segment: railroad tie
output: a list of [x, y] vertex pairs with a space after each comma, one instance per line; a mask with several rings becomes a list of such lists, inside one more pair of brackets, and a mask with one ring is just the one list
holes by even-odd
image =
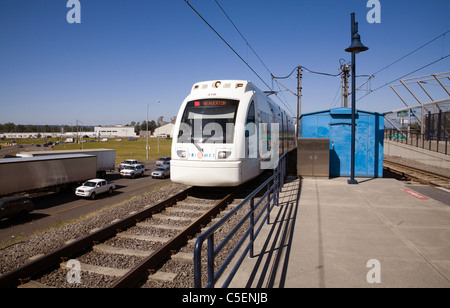
[[140, 240], [144, 241], [159, 242], [164, 243], [168, 242], [171, 238], [166, 238], [151, 236], [142, 235], [138, 235], [127, 232], [121, 232], [117, 234], [117, 236], [123, 238]]
[[175, 216], [170, 216], [162, 214], [156, 214], [151, 217], [161, 219], [167, 220], [180, 221], [186, 221], [184, 222], [192, 221], [192, 218], [181, 217]]
[[174, 280], [177, 276], [177, 274], [168, 272], [157, 271], [157, 272], [153, 274], [148, 276], [148, 279], [151, 280], [169, 282], [173, 282]]
[[93, 246], [93, 250], [99, 252], [110, 254], [116, 254], [129, 256], [144, 257], [144, 258], [149, 256], [155, 251], [148, 251], [132, 249], [117, 247], [112, 246], [104, 244], [101, 244]]
[[34, 280], [32, 280], [24, 284], [18, 286], [19, 289], [40, 289], [53, 288], [57, 288], [55, 287], [49, 286], [45, 284], [38, 282]]
[[[80, 266], [80, 270], [95, 274], [105, 275], [108, 276], [121, 277], [123, 276], [131, 270], [129, 269], [122, 269], [106, 267], [99, 266], [87, 264], [85, 263], [81, 263]], [[67, 262], [64, 262], [60, 264], [60, 268], [69, 270], [73, 268], [68, 266], [67, 267]]]
[[180, 226], [162, 225], [158, 225], [147, 222], [141, 222], [136, 224], [137, 226], [147, 228], [154, 228], [168, 230], [174, 230], [181, 231], [185, 229], [185, 227]]

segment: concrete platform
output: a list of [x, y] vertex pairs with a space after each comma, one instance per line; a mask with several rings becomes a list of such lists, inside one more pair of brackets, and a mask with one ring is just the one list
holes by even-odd
[[316, 178], [298, 179], [292, 178], [285, 186], [280, 205], [272, 213], [271, 224], [264, 227], [256, 241], [255, 250], [256, 258], [246, 258], [230, 287], [321, 288], [344, 287], [370, 288], [375, 287], [427, 287], [450, 288], [450, 206], [431, 198], [421, 198], [420, 194], [406, 192], [407, 185], [394, 179], [359, 179], [359, 185], [347, 185], [347, 178], [324, 179]]

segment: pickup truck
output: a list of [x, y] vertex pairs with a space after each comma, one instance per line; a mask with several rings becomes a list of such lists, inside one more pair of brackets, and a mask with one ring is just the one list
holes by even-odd
[[135, 164], [133, 165], [127, 166], [123, 169], [120, 172], [120, 176], [123, 177], [129, 177], [134, 178], [137, 176], [143, 176], [145, 171], [145, 167], [141, 164]]
[[107, 182], [106, 180], [102, 179], [91, 179], [86, 182], [81, 186], [77, 187], [75, 193], [77, 196], [91, 198], [91, 199], [95, 199], [96, 195], [108, 192], [111, 195], [116, 187], [114, 183], [112, 182]]
[[131, 159], [129, 159], [124, 161], [118, 165], [118, 170], [119, 172], [126, 167], [133, 165], [141, 165], [144, 169], [145, 167], [145, 165], [144, 164], [137, 161], [138, 160]]

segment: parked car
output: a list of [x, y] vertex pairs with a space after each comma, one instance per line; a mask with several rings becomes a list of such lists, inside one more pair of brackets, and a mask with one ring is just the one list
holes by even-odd
[[123, 177], [129, 177], [134, 178], [137, 176], [143, 176], [145, 171], [145, 167], [141, 164], [133, 164], [135, 165], [130, 165], [125, 167], [125, 168], [120, 171], [120, 176]]
[[11, 197], [0, 198], [0, 219], [2, 218], [23, 215], [28, 214], [34, 210], [34, 205], [32, 201], [29, 197], [21, 196], [15, 196]]
[[161, 178], [163, 179], [170, 176], [170, 166], [168, 165], [162, 165], [160, 166], [152, 172], [152, 178]]
[[118, 170], [119, 172], [126, 167], [129, 166], [138, 164], [141, 165], [145, 168], [145, 166], [144, 164], [137, 161], [138, 160], [131, 159], [127, 159], [118, 165]]
[[96, 195], [108, 192], [111, 195], [116, 187], [114, 183], [112, 182], [107, 182], [106, 180], [102, 179], [93, 179], [86, 182], [81, 186], [77, 187], [75, 193], [77, 196], [91, 198], [91, 199], [95, 199]]
[[170, 163], [171, 157], [163, 157], [159, 158], [156, 162], [157, 167], [158, 166], [165, 165], [170, 165]]

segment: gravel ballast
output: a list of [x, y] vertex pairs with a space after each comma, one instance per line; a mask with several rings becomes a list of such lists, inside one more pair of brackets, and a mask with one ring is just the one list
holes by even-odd
[[157, 203], [159, 200], [166, 199], [175, 193], [187, 188], [187, 186], [179, 184], [172, 184], [172, 185], [132, 198], [131, 199], [111, 206], [76, 222], [68, 224], [56, 229], [52, 229], [0, 250], [0, 275], [13, 270], [29, 262], [30, 258], [49, 253], [64, 246], [67, 241], [81, 238], [89, 234], [90, 231], [97, 228], [102, 228], [108, 225], [113, 221], [117, 219], [123, 219], [131, 214], [130, 212], [143, 210], [146, 205]]

